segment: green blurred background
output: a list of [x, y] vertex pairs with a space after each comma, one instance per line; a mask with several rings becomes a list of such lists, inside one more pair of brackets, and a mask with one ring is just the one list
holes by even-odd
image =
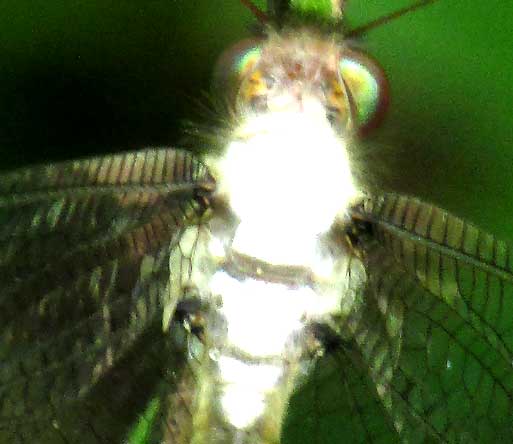
[[[227, 46], [252, 33], [253, 17], [237, 0], [125, 0], [121, 2], [109, 0], [12, 0], [0, 4], [0, 148], [2, 168], [100, 153], [139, 148], [150, 145], [176, 145], [184, 119], [203, 120], [198, 104], [209, 87], [209, 81], [215, 59]], [[384, 126], [367, 142], [376, 149], [376, 160], [368, 164], [369, 171], [384, 188], [418, 196], [446, 208], [513, 243], [513, 91], [511, 84], [513, 69], [513, 16], [509, 2], [499, 1], [440, 0], [435, 4], [376, 29], [356, 43], [373, 54], [388, 73], [391, 89], [390, 112]], [[348, 0], [347, 16], [350, 26], [354, 27], [410, 3], [406, 0]]]
[[[120, 2], [109, 0], [11, 0], [0, 5], [0, 146], [4, 168], [35, 162], [154, 145], [174, 145], [179, 138], [181, 119], [202, 120], [197, 102], [209, 87], [209, 79], [215, 59], [223, 49], [244, 36], [252, 35], [253, 16], [235, 0], [127, 0]], [[509, 3], [498, 1], [440, 0], [435, 4], [372, 31], [358, 42], [379, 60], [389, 75], [392, 93], [390, 114], [382, 129], [371, 139], [379, 151], [386, 146], [386, 162], [369, 166], [387, 188], [421, 196], [466, 217], [500, 236], [513, 240], [513, 227], [510, 220], [513, 215], [513, 128], [512, 121], [513, 93], [510, 80], [513, 66], [513, 17]], [[349, 0], [347, 11], [348, 22], [353, 26], [410, 3], [406, 0]]]

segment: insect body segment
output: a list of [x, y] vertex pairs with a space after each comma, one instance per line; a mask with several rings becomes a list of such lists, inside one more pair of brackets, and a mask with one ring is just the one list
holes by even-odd
[[[191, 361], [199, 386], [192, 411], [194, 433], [191, 442], [206, 444], [229, 443], [278, 443], [282, 419], [286, 411], [287, 401], [298, 374], [304, 370], [305, 359], [311, 356], [313, 344], [317, 342], [309, 325], [314, 322], [329, 323], [330, 314], [340, 312], [342, 294], [347, 304], [350, 298], [346, 287], [347, 263], [344, 259], [326, 258], [334, 261], [331, 274], [323, 276], [314, 274], [304, 266], [304, 273], [298, 273], [299, 268], [275, 265], [237, 252], [237, 247], [233, 242], [238, 230], [233, 218], [217, 224], [214, 217], [209, 237], [203, 237], [196, 245], [191, 283], [198, 286], [197, 294], [204, 298], [202, 318], [206, 320], [203, 339], [204, 352], [193, 356]], [[224, 236], [216, 232], [216, 226], [225, 228], [231, 224], [234, 228], [232, 236], [224, 246], [226, 255], [208, 254], [209, 249], [218, 247]], [[305, 271], [310, 274], [304, 279]]]

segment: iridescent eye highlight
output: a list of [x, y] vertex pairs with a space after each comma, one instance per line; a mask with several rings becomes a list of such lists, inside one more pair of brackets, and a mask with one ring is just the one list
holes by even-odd
[[388, 104], [388, 83], [381, 67], [372, 59], [368, 56], [362, 53], [350, 50], [344, 50], [339, 65], [341, 78], [350, 92], [356, 113], [355, 120], [356, 126], [360, 133], [364, 133], [370, 129], [376, 127], [382, 120]]
[[239, 78], [243, 77], [246, 73], [254, 67], [256, 63], [260, 58], [261, 54], [261, 46], [254, 46], [249, 48], [246, 52], [239, 54], [238, 59], [234, 64], [234, 70], [239, 76]]
[[261, 44], [260, 40], [252, 39], [246, 39], [236, 44], [224, 52], [219, 59], [214, 70], [214, 86], [217, 91], [221, 91], [223, 95], [229, 98], [229, 102], [233, 103], [242, 81], [247, 74], [256, 64], [261, 56]]

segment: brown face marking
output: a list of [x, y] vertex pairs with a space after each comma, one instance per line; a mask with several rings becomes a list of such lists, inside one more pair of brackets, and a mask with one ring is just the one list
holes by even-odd
[[265, 96], [268, 91], [268, 88], [263, 76], [262, 71], [258, 70], [253, 71], [247, 80], [242, 83], [239, 93], [242, 98], [246, 103], [250, 103], [255, 100], [256, 97]]

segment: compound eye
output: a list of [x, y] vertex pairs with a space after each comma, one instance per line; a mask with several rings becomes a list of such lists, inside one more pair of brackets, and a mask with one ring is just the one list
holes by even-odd
[[378, 65], [376, 61], [366, 54], [348, 49], [344, 49], [339, 64], [340, 76], [351, 97], [353, 103], [355, 126], [360, 134], [364, 135], [374, 128], [378, 127], [382, 121], [386, 112], [389, 100], [389, 92], [387, 79], [382, 68]]
[[246, 39], [241, 41], [222, 53], [217, 62], [214, 71], [213, 82], [214, 92], [218, 93], [229, 98], [230, 103], [234, 103], [240, 88], [242, 82], [255, 67], [261, 56], [261, 41], [254, 39]]

